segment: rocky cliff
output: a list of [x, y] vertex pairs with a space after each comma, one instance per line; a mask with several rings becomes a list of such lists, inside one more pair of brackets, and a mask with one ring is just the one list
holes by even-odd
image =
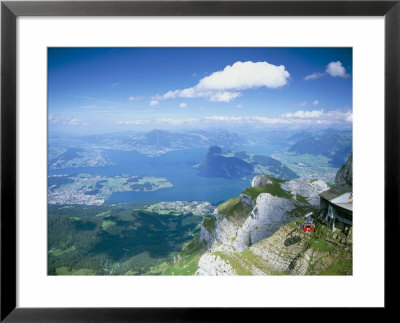
[[200, 241], [206, 244], [208, 250], [200, 259], [197, 274], [202, 275], [262, 274], [284, 273], [295, 274], [301, 274], [310, 273], [311, 257], [315, 261], [326, 255], [309, 247], [310, 236], [302, 232], [293, 221], [297, 221], [309, 212], [318, 213], [319, 193], [328, 189], [325, 182], [318, 180], [310, 180], [300, 179], [288, 181], [279, 180], [265, 175], [258, 175], [252, 181], [252, 187], [248, 188], [237, 198], [229, 200], [216, 208], [213, 219], [208, 219], [201, 229]]
[[332, 234], [327, 227], [321, 224], [317, 224], [314, 234], [308, 234], [301, 231], [296, 220], [280, 227], [272, 236], [260, 241], [240, 252], [214, 251], [207, 251], [200, 259], [196, 275], [352, 275], [352, 261], [351, 240], [339, 233]]
[[335, 180], [333, 187], [352, 187], [352, 181], [353, 183], [352, 174], [352, 164], [353, 156], [351, 151], [347, 160], [346, 164], [343, 165], [339, 170], [336, 175]]
[[302, 179], [288, 181], [278, 180], [266, 175], [258, 175], [252, 181], [252, 187], [247, 189], [237, 198], [231, 199], [217, 207], [214, 213], [213, 226], [203, 225], [201, 229], [200, 241], [205, 241], [210, 250], [228, 250], [241, 251], [255, 243], [270, 236], [283, 225], [300, 216], [305, 215], [305, 212], [317, 212], [316, 206], [319, 202], [318, 194], [323, 191], [328, 189], [327, 184], [319, 180], [310, 181]]

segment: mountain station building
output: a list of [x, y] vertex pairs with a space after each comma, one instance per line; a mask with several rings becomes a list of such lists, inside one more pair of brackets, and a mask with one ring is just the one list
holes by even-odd
[[350, 229], [352, 226], [352, 214], [353, 204], [352, 187], [344, 187], [340, 188], [336, 187], [318, 194], [320, 195], [320, 218], [329, 226], [332, 231], [339, 230], [343, 232], [344, 234], [348, 234]]

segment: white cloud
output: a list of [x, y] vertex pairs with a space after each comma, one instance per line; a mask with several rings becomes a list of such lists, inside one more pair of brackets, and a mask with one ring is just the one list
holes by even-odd
[[114, 83], [110, 86], [113, 88], [119, 86], [119, 83], [117, 82]]
[[346, 69], [343, 67], [341, 62], [339, 61], [335, 62], [331, 62], [327, 65], [326, 70], [326, 71], [330, 76], [335, 77], [339, 77], [346, 78], [350, 76], [346, 73]]
[[201, 79], [197, 85], [189, 88], [170, 91], [162, 95], [157, 95], [152, 99], [157, 100], [179, 98], [205, 98], [214, 102], [228, 102], [242, 95], [239, 91], [264, 87], [274, 89], [282, 87], [287, 84], [290, 75], [283, 64], [279, 66], [263, 62], [250, 62], [252, 61], [242, 62], [239, 61], [231, 65], [226, 66], [222, 71], [218, 71]]
[[347, 114], [345, 120], [347, 122], [352, 122], [353, 120], [353, 116], [352, 112], [351, 112]]
[[304, 80], [314, 80], [322, 77], [326, 75], [326, 73], [324, 73], [316, 72], [312, 74], [305, 77]]
[[150, 106], [155, 106], [159, 104], [160, 102], [157, 100], [153, 100], [151, 101], [150, 102]]
[[287, 113], [282, 115], [281, 117], [292, 121], [293, 122], [302, 122], [306, 121], [308, 122], [328, 125], [333, 124], [337, 124], [352, 123], [352, 110], [349, 108], [342, 109], [329, 111], [319, 110], [306, 111], [300, 110], [293, 113]]
[[59, 122], [58, 118], [53, 115], [49, 115], [48, 118], [48, 122], [50, 123], [54, 123], [54, 124]]
[[183, 102], [184, 103], [180, 103], [179, 106], [181, 108], [186, 108], [187, 106], [187, 104]]
[[68, 125], [77, 125], [81, 122], [80, 121], [79, 119], [74, 119], [76, 118], [72, 119], [68, 121]]
[[132, 96], [127, 99], [130, 101], [136, 101], [144, 99], [146, 97], [140, 96]]
[[319, 104], [319, 100], [316, 100], [311, 103], [314, 105], [318, 105]]
[[117, 121], [116, 124], [119, 125], [142, 125], [147, 124], [146, 120], [135, 120], [133, 121]]
[[165, 124], [170, 124], [175, 125], [180, 124], [199, 123], [202, 121], [199, 119], [181, 119], [163, 118], [159, 118], [157, 119], [136, 120], [120, 121], [116, 122], [117, 125], [140, 125], [138, 126], [144, 125]]
[[85, 121], [77, 118], [67, 118], [65, 119], [57, 117], [53, 115], [50, 115], [48, 118], [49, 123], [55, 124], [59, 124], [71, 126], [83, 125], [84, 126], [88, 125], [89, 124]]
[[303, 119], [308, 118], [320, 118], [323, 114], [323, 110], [306, 111], [300, 110], [294, 113], [287, 113], [282, 115], [282, 117], [287, 118], [299, 118]]
[[239, 104], [236, 106], [238, 109], [242, 109], [243, 107], [243, 105]]
[[231, 92], [225, 91], [223, 92], [216, 92], [209, 96], [209, 100], [212, 102], [228, 102], [242, 95], [240, 92]]
[[318, 125], [325, 125], [327, 126], [340, 124], [342, 125], [352, 123], [352, 110], [348, 108], [330, 111], [318, 110], [307, 111], [301, 110], [291, 113], [287, 113], [277, 117], [273, 118], [262, 116], [233, 116], [215, 115], [197, 119], [181, 119], [163, 118], [142, 120], [124, 121], [116, 122], [120, 125], [152, 125], [156, 124], [161, 125], [183, 125], [187, 124], [200, 126], [205, 124], [218, 125], [222, 124], [237, 125], [249, 125], [253, 126], [272, 125], [287, 125], [300, 126], [305, 125], [309, 126]]
[[305, 77], [304, 80], [314, 80], [326, 76], [324, 75], [329, 75], [333, 77], [339, 77], [346, 78], [350, 77], [350, 75], [346, 73], [346, 69], [345, 69], [340, 61], [335, 61], [337, 62], [331, 61], [326, 67], [325, 73], [317, 72], [314, 73]]
[[286, 70], [284, 65], [277, 66], [266, 62], [250, 62], [252, 61], [242, 62], [238, 61], [231, 66], [226, 66], [223, 71], [218, 71], [200, 80], [197, 86], [201, 89], [208, 90], [214, 90], [218, 91], [223, 90], [243, 90], [260, 87], [264, 86], [268, 88], [278, 88], [287, 84], [287, 80], [290, 75]]
[[85, 126], [89, 124], [85, 121], [80, 119], [73, 118], [66, 122], [67, 124], [72, 126], [81, 125]]
[[243, 117], [227, 116], [209, 116], [205, 118], [205, 121], [217, 121], [232, 122], [236, 122], [244, 120], [245, 119], [242, 119], [247, 117]]

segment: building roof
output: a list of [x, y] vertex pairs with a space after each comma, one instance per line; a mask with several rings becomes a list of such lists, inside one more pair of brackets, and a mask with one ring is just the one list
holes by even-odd
[[346, 193], [352, 192], [352, 187], [332, 187], [332, 188], [319, 194], [322, 198], [328, 201], [330, 201]]
[[353, 192], [352, 191], [352, 187], [334, 187], [329, 190], [323, 192], [319, 194], [322, 199], [326, 200], [329, 204], [339, 208], [344, 212], [348, 214], [352, 214], [353, 208], [353, 203], [345, 202], [347, 203], [334, 202], [332, 201], [344, 194]]
[[352, 212], [352, 208], [353, 204], [351, 203], [335, 203], [335, 205], [339, 206], [339, 207], [351, 212]]

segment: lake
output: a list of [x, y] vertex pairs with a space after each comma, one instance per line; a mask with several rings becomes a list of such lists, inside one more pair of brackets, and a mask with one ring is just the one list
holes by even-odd
[[137, 152], [133, 151], [105, 150], [104, 155], [114, 164], [110, 166], [99, 167], [65, 168], [63, 169], [49, 170], [49, 175], [62, 174], [66, 174], [89, 173], [94, 175], [111, 176], [126, 174], [132, 175], [164, 177], [173, 184], [172, 188], [149, 192], [117, 192], [113, 193], [106, 203], [124, 203], [138, 201], [175, 201], [179, 200], [194, 201], [209, 201], [210, 203], [217, 204], [230, 198], [236, 197], [246, 188], [250, 186], [251, 178], [245, 179], [217, 178], [208, 178], [197, 176], [198, 170], [192, 167], [205, 159], [208, 149], [191, 149], [189, 150], [182, 150], [172, 151], [157, 157], [148, 157]]

